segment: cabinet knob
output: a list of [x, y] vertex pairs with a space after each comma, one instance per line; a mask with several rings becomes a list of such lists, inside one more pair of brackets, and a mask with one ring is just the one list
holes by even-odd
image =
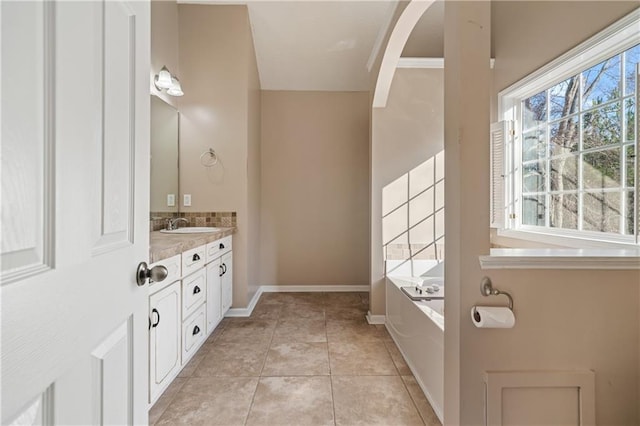
[[199, 286], [195, 286], [193, 290], [193, 294], [197, 294], [201, 292], [201, 290]]
[[193, 255], [192, 259], [193, 261], [197, 261], [200, 260], [200, 257], [197, 253]]
[[224, 249], [225, 247], [223, 243], [220, 243], [219, 245], [219, 249]]
[[196, 325], [193, 330], [193, 333], [191, 334], [196, 335], [199, 333], [200, 333], [200, 328]]

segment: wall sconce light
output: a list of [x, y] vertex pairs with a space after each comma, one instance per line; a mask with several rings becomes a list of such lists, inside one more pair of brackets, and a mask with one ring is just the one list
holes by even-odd
[[182, 91], [180, 83], [178, 79], [170, 73], [166, 66], [163, 66], [159, 73], [155, 75], [154, 82], [155, 87], [160, 91], [167, 89], [167, 94], [173, 96], [183, 96], [184, 92]]

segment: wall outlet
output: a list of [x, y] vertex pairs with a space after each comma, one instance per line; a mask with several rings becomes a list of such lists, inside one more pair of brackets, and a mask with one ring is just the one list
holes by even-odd
[[172, 207], [175, 206], [175, 194], [167, 194], [167, 205], [168, 207]]
[[190, 206], [191, 206], [191, 194], [184, 194], [183, 199], [183, 206], [187, 207]]

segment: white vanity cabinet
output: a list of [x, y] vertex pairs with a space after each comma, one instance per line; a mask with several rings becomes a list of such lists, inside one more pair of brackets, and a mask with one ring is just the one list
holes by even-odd
[[168, 268], [168, 275], [166, 279], [158, 283], [151, 282], [149, 288], [149, 366], [150, 370], [149, 403], [153, 404], [185, 365], [193, 356], [222, 319], [232, 302], [232, 236], [227, 236], [216, 241], [187, 250], [175, 256], [156, 262], [150, 266], [162, 265]]
[[211, 334], [227, 312], [231, 305], [232, 299], [232, 237], [228, 236], [208, 244], [206, 249], [207, 257], [207, 334]]
[[181, 325], [182, 321], [181, 314], [181, 281], [175, 281], [149, 296], [149, 304], [149, 398], [150, 402], [155, 401], [178, 373], [181, 368]]
[[233, 289], [232, 282], [232, 252], [229, 251], [220, 258], [221, 274], [221, 287], [222, 309], [222, 315], [224, 315], [230, 308], [232, 304]]
[[206, 329], [207, 335], [210, 335], [223, 318], [222, 312], [221, 293], [221, 275], [220, 258], [218, 257], [207, 264], [206, 268], [207, 280], [207, 291], [206, 318], [207, 324]]

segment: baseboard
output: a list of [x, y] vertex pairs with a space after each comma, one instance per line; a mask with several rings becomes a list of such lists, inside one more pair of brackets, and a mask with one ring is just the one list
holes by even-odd
[[297, 285], [265, 285], [261, 286], [262, 292], [367, 292], [371, 289], [369, 285]]
[[225, 317], [249, 317], [258, 302], [260, 297], [263, 292], [263, 287], [259, 287], [249, 303], [248, 307], [244, 308], [230, 308], [225, 315]]
[[386, 322], [386, 316], [384, 315], [375, 315], [371, 314], [371, 311], [368, 311], [366, 318], [368, 323], [373, 325], [374, 324], [385, 324]]
[[[369, 285], [321, 285], [303, 286], [299, 285], [293, 286], [271, 286], [265, 285], [259, 287], [246, 308], [230, 308], [225, 315], [225, 317], [249, 317], [256, 305], [262, 293], [269, 292], [364, 292], [368, 292], [370, 288]], [[368, 322], [371, 324], [384, 324], [385, 316], [383, 315], [372, 316], [372, 321], [382, 321], [380, 322]], [[369, 314], [366, 319], [369, 321]]]

